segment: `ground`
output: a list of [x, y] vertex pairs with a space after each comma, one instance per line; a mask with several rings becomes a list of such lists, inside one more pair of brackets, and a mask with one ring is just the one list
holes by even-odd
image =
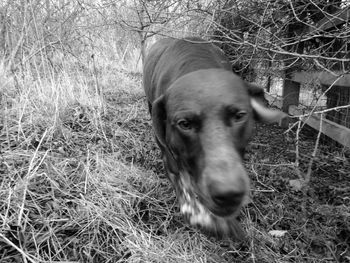
[[312, 165], [311, 181], [302, 192], [290, 186], [290, 181], [307, 172], [316, 139], [315, 135], [305, 128], [300, 135], [299, 146], [300, 165], [295, 167], [295, 130], [288, 132], [275, 125], [257, 124], [255, 135], [247, 151], [245, 163], [252, 182], [252, 198], [239, 217], [248, 237], [245, 241], [221, 240], [207, 237], [183, 222], [173, 190], [165, 176], [158, 149], [153, 139], [151, 124], [139, 74], [119, 73], [119, 78], [127, 78], [132, 85], [121, 89], [106, 89], [102, 95], [102, 103], [95, 107], [85, 105], [79, 102], [68, 104], [60, 111], [54, 124], [43, 117], [45, 112], [38, 113], [36, 121], [25, 121], [26, 115], [19, 116], [12, 113], [12, 101], [3, 98], [0, 102], [5, 114], [1, 116], [0, 129], [0, 262], [260, 262], [350, 262], [350, 165], [348, 151], [326, 142], [327, 138], [322, 138]]

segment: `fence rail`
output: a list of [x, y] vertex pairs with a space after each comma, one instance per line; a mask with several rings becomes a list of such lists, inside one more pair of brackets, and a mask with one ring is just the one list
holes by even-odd
[[[321, 118], [320, 114], [312, 114], [305, 116], [305, 113], [299, 109], [298, 109], [296, 105], [289, 105], [288, 113], [293, 116], [304, 116], [300, 118], [304, 122], [309, 126], [318, 131], [321, 129], [321, 132], [335, 141], [346, 147], [350, 147], [350, 129], [346, 127], [332, 121], [326, 119], [325, 117]], [[267, 92], [265, 98], [269, 101], [270, 105], [273, 105], [279, 108], [283, 108], [283, 98], [279, 98], [268, 93]], [[322, 120], [322, 125], [321, 123]]]
[[344, 87], [349, 87], [350, 85], [350, 74], [345, 74], [339, 71], [331, 72], [321, 71], [307, 72], [304, 71], [300, 72], [293, 73], [292, 80], [299, 83], [307, 83], [311, 81], [309, 80], [315, 80], [317, 79], [321, 84], [329, 86], [333, 86], [334, 85]]

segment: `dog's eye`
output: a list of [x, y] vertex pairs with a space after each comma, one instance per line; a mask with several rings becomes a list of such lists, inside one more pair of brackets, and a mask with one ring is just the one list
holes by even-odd
[[247, 112], [243, 110], [239, 110], [241, 111], [237, 111], [234, 116], [234, 120], [237, 122], [242, 121], [245, 117], [247, 114]]
[[189, 121], [185, 119], [182, 119], [178, 121], [177, 124], [182, 130], [186, 130], [187, 131], [192, 129], [193, 128], [193, 124]]

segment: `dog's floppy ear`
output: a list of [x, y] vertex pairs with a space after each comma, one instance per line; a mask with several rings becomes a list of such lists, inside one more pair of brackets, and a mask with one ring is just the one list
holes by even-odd
[[154, 131], [157, 139], [160, 144], [165, 148], [166, 146], [165, 138], [166, 122], [166, 117], [165, 100], [164, 95], [162, 95], [153, 102], [152, 107], [152, 119]]
[[265, 97], [264, 96], [264, 90], [255, 84], [247, 83], [248, 90], [251, 100], [251, 105], [254, 111], [255, 117], [258, 121], [259, 120], [267, 122], [272, 123], [274, 122], [281, 123], [282, 119], [288, 116], [288, 115], [278, 110], [271, 109], [267, 108], [268, 103]]

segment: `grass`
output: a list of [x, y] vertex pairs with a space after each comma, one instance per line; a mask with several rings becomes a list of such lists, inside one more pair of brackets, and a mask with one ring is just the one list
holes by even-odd
[[[294, 160], [295, 136], [291, 133], [283, 136], [283, 130], [275, 126], [259, 124], [252, 144], [248, 151], [246, 165], [252, 180], [252, 202], [241, 212], [240, 219], [248, 237], [244, 242], [211, 239], [183, 223], [172, 187], [165, 177], [159, 151], [153, 141], [151, 125], [141, 84], [141, 75], [97, 56], [94, 67], [77, 67], [73, 62], [65, 61], [59, 71], [46, 67], [44, 71], [38, 64], [13, 73], [2, 63], [0, 69], [0, 78], [2, 85], [0, 92], [0, 198], [0, 262], [346, 262], [350, 262], [350, 181], [349, 175], [350, 165], [345, 153], [324, 145], [319, 150], [313, 168], [313, 176], [308, 190], [304, 192], [295, 191], [288, 185], [289, 180], [297, 178], [297, 173], [293, 165]], [[303, 135], [300, 143], [302, 160], [300, 166], [301, 172], [306, 172], [315, 141], [312, 137]], [[284, 235], [272, 234], [271, 230], [287, 231]]]

